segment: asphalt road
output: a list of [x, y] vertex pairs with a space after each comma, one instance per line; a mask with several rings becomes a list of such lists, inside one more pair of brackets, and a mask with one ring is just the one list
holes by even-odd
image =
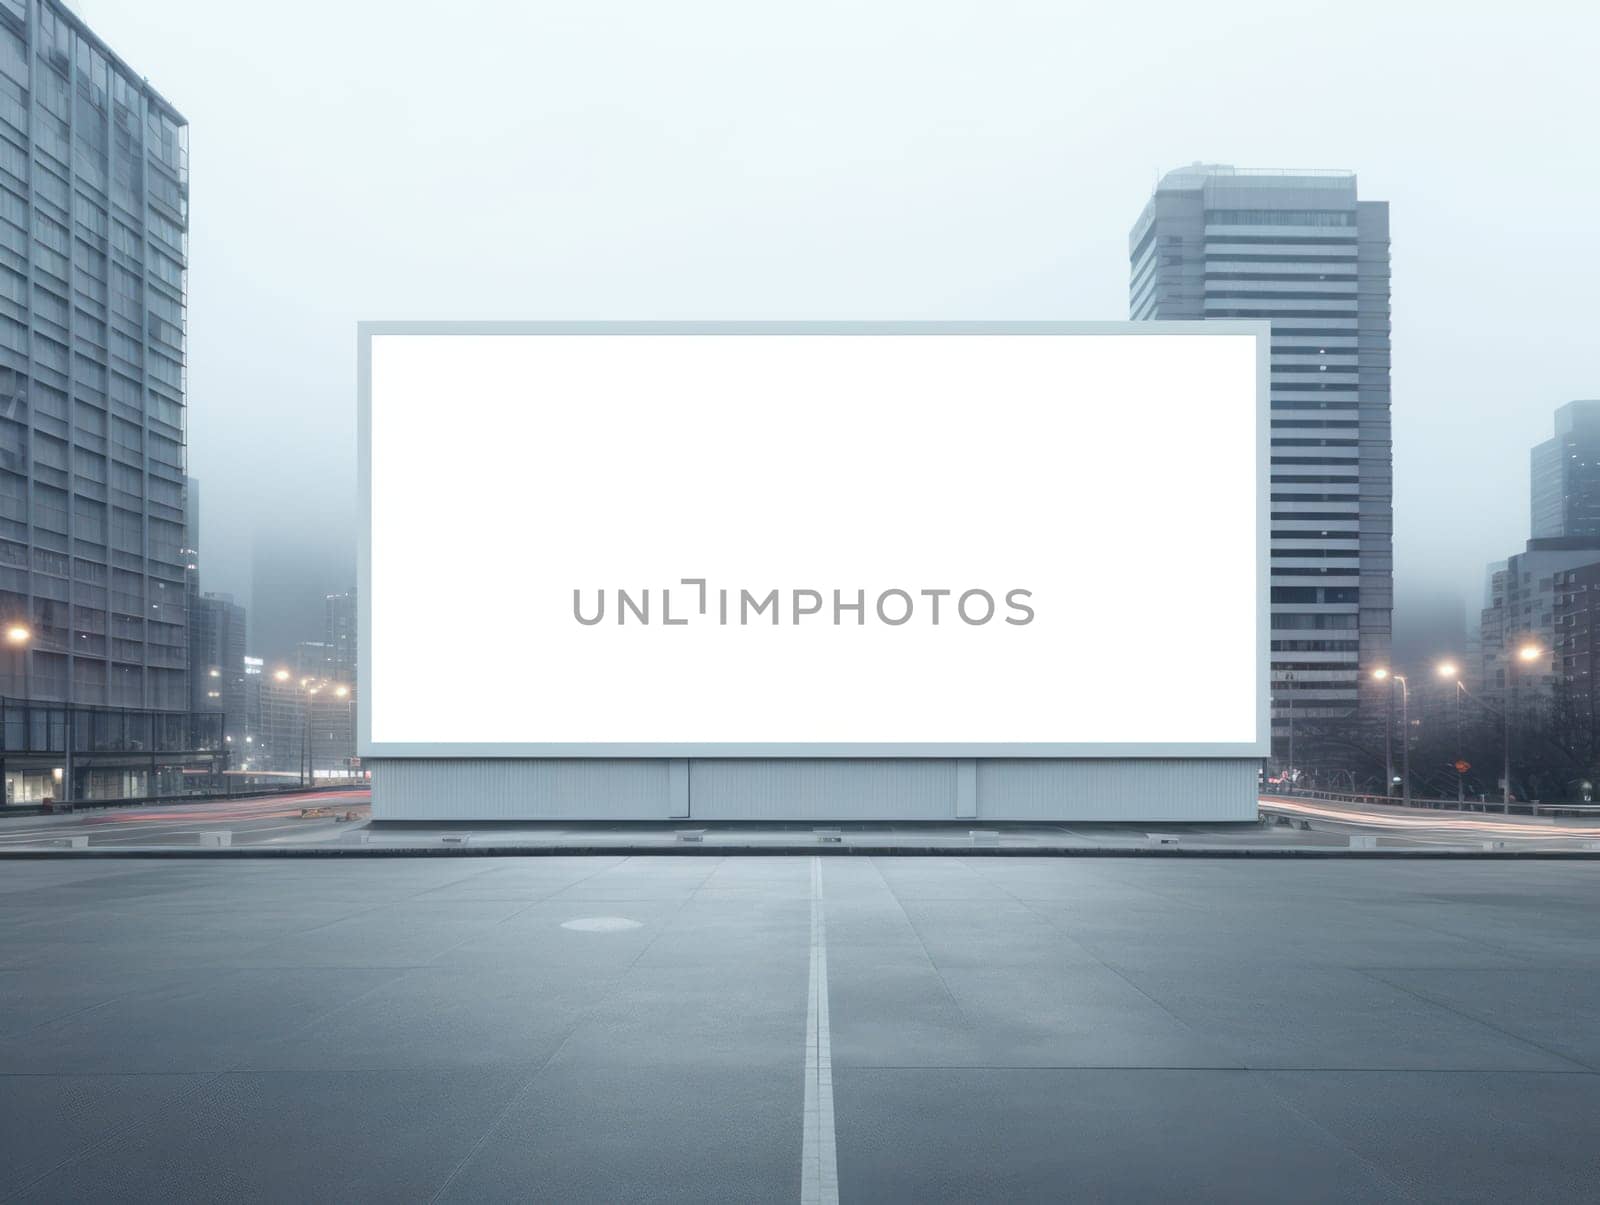
[[1600, 1161], [1600, 869], [1588, 862], [1129, 859], [544, 857], [521, 859], [8, 862], [0, 887], [0, 1197], [52, 1201], [1227, 1201], [1593, 1201]]
[[1453, 846], [1501, 842], [1509, 849], [1563, 848], [1567, 849], [1600, 848], [1600, 821], [1593, 818], [1511, 816], [1454, 810], [1337, 802], [1298, 797], [1263, 796], [1262, 806], [1278, 813], [1307, 819], [1324, 832], [1376, 835], [1384, 845], [1396, 846], [1425, 844]]
[[[87, 836], [92, 847], [150, 845], [196, 845], [202, 832], [229, 830], [236, 845], [263, 842], [336, 839], [345, 826], [335, 822], [330, 813], [355, 811], [358, 820], [365, 821], [370, 813], [370, 790], [300, 793], [263, 797], [102, 809], [85, 809], [65, 815], [0, 817], [0, 848], [30, 846], [71, 836]], [[331, 815], [322, 818], [301, 819], [302, 809], [325, 808]]]
[[[475, 845], [638, 849], [654, 846], [682, 849], [674, 831], [697, 822], [485, 824], [467, 827], [418, 824], [369, 826], [370, 791], [359, 790], [85, 811], [54, 817], [0, 817], [0, 850], [65, 846], [68, 837], [86, 838], [88, 848], [197, 847], [202, 833], [227, 831], [233, 846], [349, 845], [446, 848], [446, 838]], [[1425, 849], [1482, 852], [1487, 842], [1498, 842], [1508, 851], [1600, 849], [1600, 820], [1496, 815], [1268, 796], [1261, 799], [1264, 811], [1295, 820], [1295, 824], [990, 824], [1000, 835], [995, 843], [1013, 848], [1147, 849], [1156, 835], [1174, 836], [1185, 849], [1256, 850], [1307, 848], [1329, 851], [1349, 848], [1351, 836], [1375, 837], [1378, 849]], [[973, 848], [971, 831], [977, 820], [943, 825], [841, 823], [844, 846], [869, 851], [876, 847]], [[790, 847], [815, 843], [814, 825], [710, 825], [703, 840], [706, 846]], [[302, 817], [305, 808], [321, 809], [321, 817]], [[355, 823], [334, 819], [349, 814]]]

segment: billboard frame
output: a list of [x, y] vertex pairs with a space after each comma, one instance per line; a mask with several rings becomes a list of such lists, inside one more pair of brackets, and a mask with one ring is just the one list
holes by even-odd
[[[564, 759], [816, 758], [820, 759], [979, 758], [1071, 759], [1264, 758], [1271, 753], [1270, 642], [1270, 323], [1263, 320], [1082, 322], [1038, 321], [947, 321], [591, 321], [573, 322], [453, 321], [362, 321], [357, 323], [358, 591], [358, 755], [363, 758]], [[1255, 537], [1256, 541], [1255, 738], [1240, 742], [394, 742], [374, 743], [371, 735], [372, 663], [371, 648], [371, 376], [373, 339], [390, 336], [685, 335], [925, 335], [1251, 336], [1256, 346]]]

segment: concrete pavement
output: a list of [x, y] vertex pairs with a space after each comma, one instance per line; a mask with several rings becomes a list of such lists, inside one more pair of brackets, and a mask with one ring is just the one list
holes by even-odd
[[0, 889], [0, 1194], [35, 1200], [759, 1200], [828, 1199], [821, 1097], [830, 1099], [837, 1200], [1587, 1201], [1600, 1174], [1600, 880], [1590, 863], [937, 858], [553, 858], [7, 863]]

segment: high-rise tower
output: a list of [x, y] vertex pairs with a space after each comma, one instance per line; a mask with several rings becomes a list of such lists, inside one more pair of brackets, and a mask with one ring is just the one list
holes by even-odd
[[1356, 176], [1345, 171], [1258, 171], [1198, 164], [1166, 173], [1130, 233], [1130, 316], [1135, 319], [1255, 318], [1271, 322], [1271, 633], [1274, 729], [1281, 743], [1292, 711], [1295, 719], [1333, 724], [1357, 715], [1365, 671], [1386, 664], [1390, 655], [1392, 596], [1392, 479], [1390, 420], [1390, 270], [1387, 202], [1358, 200]]

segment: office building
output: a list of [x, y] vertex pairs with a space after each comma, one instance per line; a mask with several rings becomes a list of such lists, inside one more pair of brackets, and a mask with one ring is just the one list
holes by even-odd
[[295, 680], [306, 679], [320, 681], [330, 677], [332, 669], [332, 650], [324, 641], [301, 641], [296, 646], [290, 667]]
[[0, 612], [31, 627], [29, 689], [36, 700], [186, 710], [184, 587], [184, 353], [187, 162], [185, 120], [64, 8], [47, 0], [21, 8], [0, 4], [0, 397], [0, 445], [10, 453], [0, 463]]
[[309, 696], [309, 752], [315, 778], [347, 777], [357, 763], [355, 751], [355, 703], [354, 688], [348, 685], [328, 683]]
[[1472, 648], [1474, 663], [1469, 676], [1497, 706], [1509, 705], [1513, 696], [1524, 719], [1553, 717], [1557, 703], [1592, 690], [1588, 626], [1593, 584], [1600, 571], [1600, 400], [1569, 402], [1555, 410], [1553, 438], [1534, 446], [1530, 458], [1530, 537], [1523, 552], [1487, 566], [1484, 604]]
[[207, 593], [191, 597], [189, 618], [191, 709], [197, 713], [214, 712], [224, 715], [224, 734], [235, 739], [243, 733], [244, 709], [244, 661], [246, 645], [246, 612], [229, 594]]
[[1592, 758], [1600, 749], [1600, 726], [1595, 697], [1600, 687], [1600, 553], [1595, 562], [1554, 574], [1555, 600], [1553, 615], [1553, 644], [1554, 664], [1560, 680], [1559, 719], [1569, 735], [1582, 737], [1577, 743]]
[[1557, 408], [1554, 418], [1555, 437], [1533, 447], [1530, 459], [1531, 537], [1600, 540], [1600, 400], [1577, 400]]
[[57, 0], [7, 0], [0, 4], [0, 616], [8, 636], [1, 672], [7, 717], [3, 751], [9, 798], [125, 789], [140, 794], [180, 790], [183, 770], [208, 760], [220, 738], [212, 719], [191, 719], [185, 591], [191, 541], [185, 533], [185, 284], [188, 213], [187, 126], [182, 116]]
[[1594, 772], [1596, 749], [1593, 707], [1594, 659], [1595, 582], [1600, 581], [1600, 540], [1576, 538], [1529, 539], [1525, 550], [1490, 572], [1487, 603], [1481, 614], [1475, 676], [1483, 683], [1476, 696], [1487, 705], [1489, 718], [1510, 717], [1506, 738], [1513, 750], [1513, 794], [1533, 798], [1550, 791], [1560, 793]]
[[[1556, 652], [1558, 598], [1571, 590], [1564, 584], [1567, 576], [1585, 572], [1600, 561], [1600, 539], [1529, 539], [1524, 551], [1507, 558], [1502, 567], [1490, 566], [1476, 649], [1479, 662], [1473, 675], [1490, 698], [1503, 698], [1514, 678], [1523, 707], [1532, 707], [1550, 696], [1560, 675], [1561, 659]], [[1519, 655], [1523, 650], [1537, 650], [1530, 658]]]
[[259, 762], [255, 769], [283, 774], [303, 774], [307, 721], [305, 706], [306, 695], [298, 680], [280, 670], [259, 676], [260, 734], [256, 744]]
[[265, 666], [262, 658], [247, 655], [242, 658], [242, 670], [240, 682], [240, 729], [228, 739], [230, 768], [245, 771], [266, 768], [262, 716], [262, 686], [265, 675]]
[[1272, 325], [1270, 474], [1273, 721], [1276, 749], [1282, 756], [1290, 714], [1308, 730], [1345, 723], [1361, 715], [1363, 700], [1381, 709], [1384, 696], [1370, 685], [1370, 672], [1390, 659], [1392, 627], [1392, 482], [1390, 425], [1390, 276], [1387, 202], [1359, 199], [1355, 174], [1335, 171], [1259, 171], [1200, 164], [1166, 173], [1130, 233], [1130, 316], [1137, 320], [1252, 318]]

